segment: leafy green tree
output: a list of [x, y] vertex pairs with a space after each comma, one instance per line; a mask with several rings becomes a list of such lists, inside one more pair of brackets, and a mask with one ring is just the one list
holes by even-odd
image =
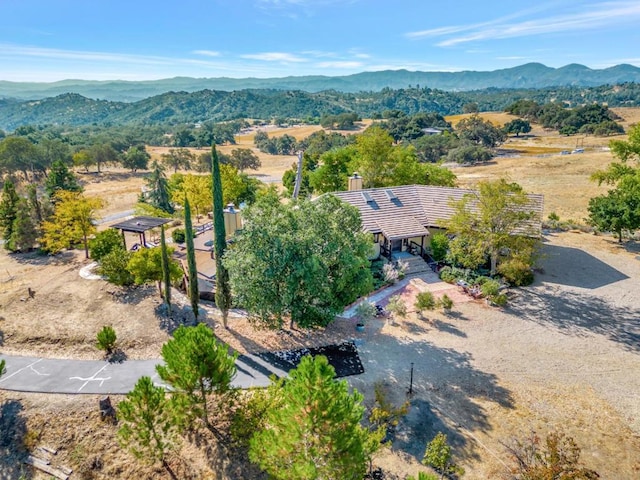
[[17, 172], [22, 172], [24, 179], [29, 181], [29, 172], [33, 173], [43, 170], [40, 162], [41, 158], [40, 152], [34, 144], [26, 138], [18, 136], [9, 136], [0, 141], [0, 172], [5, 172], [11, 174]]
[[212, 189], [214, 233], [214, 252], [216, 264], [216, 283], [215, 298], [216, 306], [220, 309], [224, 327], [228, 328], [227, 321], [228, 317], [228, 313], [232, 303], [231, 288], [229, 276], [229, 272], [226, 265], [223, 261], [226, 248], [226, 236], [224, 220], [223, 190], [219, 162], [215, 145], [212, 145]]
[[269, 389], [272, 396], [276, 401], [276, 406], [266, 412], [264, 423], [250, 440], [249, 458], [263, 469], [274, 479], [291, 480], [333, 479], [358, 480], [363, 479], [369, 459], [379, 446], [384, 433], [381, 429], [372, 433], [360, 424], [365, 410], [362, 404], [362, 395], [356, 391], [351, 394], [346, 381], [335, 381], [335, 371], [324, 356], [304, 356], [296, 370], [291, 371], [288, 380], [276, 380]]
[[[640, 124], [629, 129], [628, 141], [612, 140], [609, 144], [613, 154], [621, 162], [613, 162], [604, 170], [595, 172], [591, 178], [599, 184], [604, 183], [615, 186], [607, 194], [592, 198], [589, 202], [589, 223], [603, 231], [610, 231], [616, 233], [620, 242], [625, 231], [632, 232], [640, 227], [640, 166]], [[636, 166], [629, 165], [629, 160], [635, 160]]]
[[6, 364], [5, 360], [0, 360], [0, 377], [6, 373]]
[[174, 212], [174, 209], [169, 198], [171, 198], [167, 179], [162, 166], [155, 160], [152, 164], [152, 171], [146, 182], [149, 190], [148, 199], [148, 203], [154, 207], [170, 214]]
[[124, 240], [121, 234], [116, 230], [112, 228], [97, 233], [93, 239], [89, 243], [89, 250], [91, 258], [97, 261], [101, 260], [105, 256], [113, 251], [124, 251]]
[[212, 427], [209, 420], [207, 401], [208, 395], [215, 394], [221, 399], [232, 390], [231, 381], [235, 374], [237, 353], [230, 355], [228, 346], [216, 339], [212, 330], [203, 323], [193, 327], [180, 326], [174, 333], [174, 338], [163, 345], [162, 350], [163, 365], [158, 365], [156, 369], [161, 379], [171, 385], [174, 394], [182, 397], [184, 401], [182, 405], [187, 410], [183, 412], [187, 418], [192, 414], [201, 417], [207, 427]]
[[460, 121], [456, 126], [455, 129], [460, 138], [488, 148], [493, 148], [506, 140], [506, 134], [500, 129], [487, 120], [482, 119], [478, 114], [473, 115]]
[[630, 160], [640, 161], [640, 123], [630, 128], [628, 132], [628, 140], [611, 140], [609, 144], [612, 154], [623, 162]]
[[626, 176], [621, 180], [616, 188], [609, 191], [608, 194], [595, 197], [590, 199], [588, 208], [589, 214], [588, 220], [590, 224], [596, 227], [601, 231], [607, 231], [614, 232], [617, 236], [619, 242], [622, 242], [623, 232], [632, 232], [640, 227], [640, 169], [636, 174]]
[[430, 239], [430, 243], [431, 253], [434, 260], [438, 262], [444, 260], [445, 257], [449, 248], [449, 239], [447, 235], [443, 233], [435, 233]]
[[539, 232], [534, 231], [533, 226], [538, 219], [538, 215], [531, 205], [531, 201], [520, 186], [514, 183], [508, 183], [503, 179], [495, 181], [484, 181], [479, 183], [475, 193], [467, 194], [459, 201], [452, 204], [454, 212], [450, 219], [442, 224], [456, 237], [450, 242], [450, 250], [470, 268], [484, 263], [484, 258], [489, 257], [491, 265], [491, 275], [495, 275], [500, 252], [507, 249], [513, 255], [528, 248], [533, 253], [532, 245], [536, 243]]
[[191, 209], [188, 199], [185, 198], [185, 223], [186, 243], [188, 275], [188, 295], [190, 300], [193, 313], [196, 320], [198, 319], [199, 292], [198, 285], [198, 273], [196, 264], [195, 251], [193, 236], [193, 228], [191, 218]]
[[192, 152], [185, 148], [179, 148], [177, 149], [169, 149], [169, 152], [161, 155], [161, 160], [163, 164], [167, 165], [167, 167], [173, 168], [175, 174], [180, 168], [185, 169], [190, 169], [191, 163], [195, 160], [195, 156]]
[[132, 256], [132, 252], [116, 249], [103, 256], [100, 260], [99, 266], [97, 270], [98, 273], [106, 278], [109, 283], [120, 286], [130, 286], [134, 284], [134, 277], [128, 269], [129, 262]]
[[178, 147], [185, 147], [190, 146], [195, 139], [191, 130], [187, 128], [182, 128], [176, 132], [174, 136], [174, 145]]
[[72, 165], [72, 157], [70, 148], [68, 143], [65, 142], [58, 138], [44, 138], [39, 141], [38, 145], [41, 155], [41, 162], [43, 166], [48, 168], [50, 166], [55, 162], [59, 161], [69, 165]]
[[163, 296], [167, 309], [168, 314], [171, 315], [171, 275], [169, 255], [166, 243], [166, 238], [164, 224], [161, 227], [161, 241], [160, 245], [161, 251], [161, 267], [164, 286], [164, 292]]
[[463, 474], [464, 470], [453, 463], [451, 449], [447, 442], [447, 436], [441, 432], [438, 433], [431, 442], [427, 445], [423, 460], [423, 464], [430, 466], [440, 473], [440, 479], [443, 479], [451, 474], [455, 474], [459, 476]]
[[329, 151], [322, 154], [319, 158], [320, 166], [310, 173], [309, 178], [309, 183], [315, 193], [323, 193], [347, 190], [347, 179], [350, 173], [350, 165], [353, 160], [355, 153], [354, 148], [346, 147]]
[[123, 167], [131, 170], [135, 172], [140, 169], [142, 170], [146, 170], [148, 166], [148, 163], [151, 157], [149, 153], [146, 150], [145, 145], [139, 146], [133, 146], [127, 150], [123, 156], [121, 162]]
[[50, 253], [57, 253], [65, 248], [69, 248], [76, 244], [82, 243], [85, 251], [85, 258], [89, 258], [88, 238], [96, 232], [95, 222], [97, 210], [103, 207], [104, 203], [100, 198], [85, 198], [81, 193], [64, 190], [58, 190], [54, 196], [55, 210], [51, 218], [43, 223], [42, 229], [43, 233], [40, 241], [44, 250]]
[[188, 200], [190, 205], [195, 209], [195, 212], [198, 217], [211, 208], [212, 202], [211, 180], [210, 175], [191, 175], [173, 174], [170, 180], [172, 195], [172, 200], [174, 204], [178, 204], [186, 209], [185, 200]]
[[368, 257], [372, 247], [371, 238], [361, 231], [360, 215], [357, 209], [342, 202], [332, 195], [325, 195], [314, 201], [303, 200], [292, 204], [282, 204], [275, 193], [263, 197], [243, 212], [243, 228], [224, 258], [224, 263], [230, 273], [232, 289], [239, 304], [243, 305], [252, 319], [272, 328], [281, 328], [286, 318], [302, 327], [325, 326], [347, 305], [372, 289], [372, 280]]
[[354, 169], [363, 177], [365, 188], [372, 188], [386, 186], [393, 167], [393, 159], [391, 155], [393, 144], [393, 139], [390, 134], [380, 127], [375, 125], [370, 127], [357, 137], [356, 142], [356, 157], [354, 165]]
[[90, 153], [88, 149], [82, 149], [74, 153], [72, 157], [73, 165], [77, 167], [82, 167], [88, 172], [90, 166], [91, 166], [95, 163], [93, 158]]
[[574, 439], [560, 432], [551, 432], [542, 440], [534, 431], [525, 441], [515, 439], [510, 444], [505, 446], [512, 461], [508, 469], [509, 478], [521, 480], [595, 480], [601, 477], [598, 473], [581, 465], [580, 459], [581, 451]]
[[520, 118], [512, 120], [504, 125], [504, 130], [507, 134], [511, 134], [515, 133], [517, 138], [522, 133], [527, 133], [531, 131], [531, 125], [527, 120], [519, 119]]
[[13, 232], [14, 224], [18, 214], [18, 206], [20, 199], [15, 189], [15, 185], [11, 180], [6, 179], [3, 186], [2, 196], [0, 200], [0, 228], [2, 231], [5, 249], [10, 249], [10, 243]]
[[97, 168], [97, 172], [100, 173], [101, 166], [104, 164], [114, 163], [118, 161], [118, 154], [115, 150], [110, 144], [105, 143], [103, 144], [95, 144], [90, 147], [88, 152]]
[[11, 235], [7, 246], [12, 251], [18, 251], [23, 252], [31, 250], [35, 247], [39, 236], [36, 223], [31, 214], [31, 210], [26, 199], [22, 198], [18, 201], [16, 217], [13, 223]]
[[118, 418], [122, 424], [118, 432], [119, 443], [132, 452], [137, 458], [144, 459], [153, 463], [159, 461], [174, 480], [177, 478], [167, 462], [167, 454], [175, 447], [177, 440], [177, 429], [174, 422], [174, 415], [169, 401], [163, 387], [156, 387], [150, 377], [144, 376], [139, 379], [134, 388], [118, 406]]
[[63, 190], [73, 192], [80, 192], [84, 189], [80, 185], [74, 173], [70, 171], [64, 163], [60, 161], [53, 162], [53, 164], [45, 182], [45, 189], [49, 197], [54, 197], [58, 191]]
[[245, 148], [239, 148], [231, 151], [230, 159], [230, 163], [241, 172], [242, 172], [246, 169], [258, 170], [261, 166], [261, 162], [259, 158], [251, 149]]
[[[133, 275], [135, 284], [141, 285], [146, 283], [157, 282], [159, 291], [162, 295], [161, 283], [164, 278], [162, 267], [162, 247], [155, 247], [153, 248], [141, 248], [132, 254], [127, 266], [127, 270]], [[169, 269], [171, 281], [178, 281], [183, 275], [182, 269], [176, 260], [170, 259], [169, 264]], [[170, 247], [167, 251], [170, 258], [173, 251]]]
[[472, 165], [478, 163], [482, 163], [489, 160], [493, 157], [493, 153], [485, 147], [480, 145], [475, 145], [463, 144], [449, 151], [446, 158], [448, 162], [453, 162], [461, 164], [468, 164]]
[[460, 140], [454, 135], [450, 134], [449, 130], [439, 135], [425, 135], [418, 138], [414, 141], [412, 143], [415, 148], [418, 159], [422, 162], [435, 163], [440, 161], [446, 157], [449, 151], [459, 146]]

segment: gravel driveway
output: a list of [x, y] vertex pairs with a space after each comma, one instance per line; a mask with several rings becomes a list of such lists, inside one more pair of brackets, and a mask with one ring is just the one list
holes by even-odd
[[[523, 438], [532, 430], [543, 433], [559, 428], [574, 438], [582, 449], [582, 460], [601, 474], [602, 478], [640, 479], [640, 263], [635, 252], [629, 252], [607, 239], [586, 234], [565, 233], [546, 236], [541, 264], [543, 270], [531, 287], [514, 290], [514, 297], [506, 309], [497, 309], [476, 301], [456, 304], [453, 314], [430, 313], [425, 320], [412, 315], [393, 324], [382, 321], [371, 325], [361, 338], [360, 352], [367, 373], [349, 380], [371, 400], [375, 381], [388, 385], [389, 395], [402, 402], [409, 387], [411, 364], [414, 368], [412, 410], [399, 427], [394, 445], [395, 455], [385, 455], [384, 463], [407, 464], [405, 472], [415, 474], [426, 444], [439, 430], [447, 433], [460, 463], [467, 469], [466, 479], [496, 478], [508, 461], [503, 444], [515, 436]], [[410, 305], [421, 284], [413, 281], [401, 293]]]

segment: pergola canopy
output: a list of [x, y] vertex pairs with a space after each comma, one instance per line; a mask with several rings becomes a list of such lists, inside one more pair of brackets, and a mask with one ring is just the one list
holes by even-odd
[[138, 216], [110, 226], [125, 232], [142, 233], [165, 224], [171, 222], [171, 219], [155, 217], [142, 216]]

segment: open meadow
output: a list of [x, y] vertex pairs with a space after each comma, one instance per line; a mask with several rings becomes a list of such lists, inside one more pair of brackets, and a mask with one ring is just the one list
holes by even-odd
[[[364, 333], [355, 333], [353, 318], [339, 318], [324, 331], [287, 330], [279, 332], [254, 330], [241, 311], [232, 312], [229, 331], [216, 327], [216, 334], [240, 353], [287, 349], [356, 340], [366, 373], [348, 378], [349, 384], [364, 393], [367, 407], [373, 406], [374, 384], [381, 384], [398, 405], [406, 399], [411, 365], [416, 369], [409, 413], [398, 426], [392, 448], [381, 451], [374, 463], [388, 473], [387, 479], [404, 480], [407, 474], [417, 474], [426, 444], [438, 430], [448, 434], [458, 461], [466, 470], [465, 480], [500, 478], [509, 460], [503, 444], [518, 436], [562, 430], [578, 441], [585, 465], [600, 472], [602, 479], [629, 480], [640, 478], [640, 297], [640, 251], [635, 243], [620, 245], [608, 237], [576, 232], [546, 232], [539, 272], [533, 285], [510, 291], [511, 301], [505, 309], [493, 308], [480, 301], [467, 299], [456, 304], [452, 313], [430, 312], [424, 319], [413, 312], [399, 321], [375, 320]], [[10, 255], [4, 249], [0, 254], [0, 346], [3, 354], [99, 360], [103, 354], [95, 348], [95, 333], [105, 324], [113, 325], [126, 359], [156, 359], [175, 325], [168, 325], [156, 311], [162, 302], [154, 285], [125, 291], [100, 280], [87, 280], [78, 274], [89, 262], [81, 252], [68, 252], [52, 257], [34, 254]], [[137, 462], [117, 445], [116, 428], [99, 420], [98, 396], [33, 394], [0, 390], [0, 429], [13, 425], [20, 441], [6, 444], [0, 434], [0, 479], [49, 478], [40, 472], [29, 472], [17, 461], [24, 445], [57, 448], [57, 462], [73, 468], [81, 478], [160, 478], [163, 470]], [[610, 138], [564, 137], [535, 127], [529, 135], [510, 139], [502, 147], [504, 155], [486, 165], [454, 168], [460, 185], [471, 187], [480, 180], [504, 177], [521, 184], [528, 192], [545, 194], [545, 215], [555, 211], [562, 219], [584, 219], [589, 198], [607, 190], [588, 180], [590, 175], [613, 160], [606, 147]], [[189, 436], [170, 463], [181, 479], [265, 479], [235, 453], [216, 448], [214, 439]], [[107, 167], [102, 174], [80, 174], [86, 194], [107, 199], [102, 217], [132, 210], [144, 182], [144, 175]], [[292, 156], [268, 156], [257, 151], [263, 166], [251, 175], [276, 183], [296, 159]], [[398, 292], [411, 304], [418, 290], [456, 287], [413, 278], [402, 283]], [[627, 126], [640, 121], [640, 109], [615, 109]], [[296, 127], [268, 132], [305, 137], [320, 127]], [[239, 136], [237, 145], [219, 147], [224, 153], [236, 148], [253, 148], [252, 135]], [[218, 320], [218, 312], [212, 305], [205, 305], [207, 320]], [[482, 114], [499, 123], [510, 120], [506, 114]], [[155, 159], [168, 149], [149, 148]], [[584, 153], [560, 154], [584, 147]], [[188, 303], [176, 293], [178, 304]], [[30, 299], [27, 288], [36, 292]]]

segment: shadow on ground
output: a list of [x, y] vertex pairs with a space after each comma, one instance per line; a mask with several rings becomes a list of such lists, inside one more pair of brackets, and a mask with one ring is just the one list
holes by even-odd
[[183, 305], [172, 305], [170, 313], [168, 310], [166, 304], [162, 303], [155, 307], [154, 313], [159, 322], [160, 328], [171, 334], [180, 326], [195, 326], [199, 322], [207, 322], [207, 312], [203, 309], [199, 309], [199, 315], [197, 321], [194, 315], [191, 306]]
[[39, 266], [48, 265], [66, 265], [75, 262], [76, 258], [76, 251], [71, 251], [67, 250], [54, 255], [51, 255], [37, 251], [25, 253], [14, 253], [10, 254], [10, 258], [21, 264], [26, 264]]
[[[361, 353], [365, 360], [365, 372], [369, 368], [376, 371], [377, 378], [357, 377], [350, 382], [355, 388], [366, 389], [376, 382], [385, 382], [396, 394], [395, 404], [403, 400], [410, 387], [411, 367], [413, 363], [413, 392], [409, 414], [400, 422], [392, 448], [403, 451], [421, 461], [427, 444], [440, 431], [448, 435], [450, 443], [461, 458], [476, 459], [482, 456], [478, 445], [458, 432], [459, 425], [471, 431], [488, 431], [492, 429], [487, 413], [482, 404], [488, 402], [495, 403], [504, 408], [514, 408], [514, 400], [510, 391], [500, 385], [496, 376], [474, 368], [472, 356], [466, 352], [459, 352], [453, 349], [439, 347], [426, 341], [403, 340], [392, 337], [385, 338], [382, 333], [380, 342], [373, 344], [370, 352], [365, 344]], [[406, 361], [406, 368], [402, 369], [402, 361]], [[388, 345], [379, 349], [379, 345]]]
[[21, 413], [23, 409], [22, 402], [15, 400], [8, 400], [0, 405], [0, 480], [10, 480], [27, 479], [32, 478], [31, 470], [23, 462], [26, 457], [27, 453], [24, 447], [24, 442], [27, 435], [27, 427], [26, 420]]
[[159, 295], [158, 287], [154, 285], [147, 284], [145, 285], [137, 285], [126, 287], [117, 287], [110, 285], [114, 290], [107, 290], [107, 293], [111, 294], [115, 302], [124, 304], [137, 305], [145, 299], [154, 295]]
[[586, 252], [576, 248], [545, 244], [542, 249], [544, 273], [538, 276], [538, 280], [543, 282], [588, 289], [595, 289], [630, 278], [628, 276]]
[[510, 304], [509, 309], [513, 314], [541, 324], [548, 324], [575, 335], [585, 335], [593, 333], [605, 336], [611, 340], [621, 344], [629, 350], [640, 351], [640, 311], [622, 306], [618, 306], [594, 295], [586, 295], [569, 291], [563, 291], [559, 294], [556, 288], [542, 286], [528, 289], [521, 289], [517, 298]]

